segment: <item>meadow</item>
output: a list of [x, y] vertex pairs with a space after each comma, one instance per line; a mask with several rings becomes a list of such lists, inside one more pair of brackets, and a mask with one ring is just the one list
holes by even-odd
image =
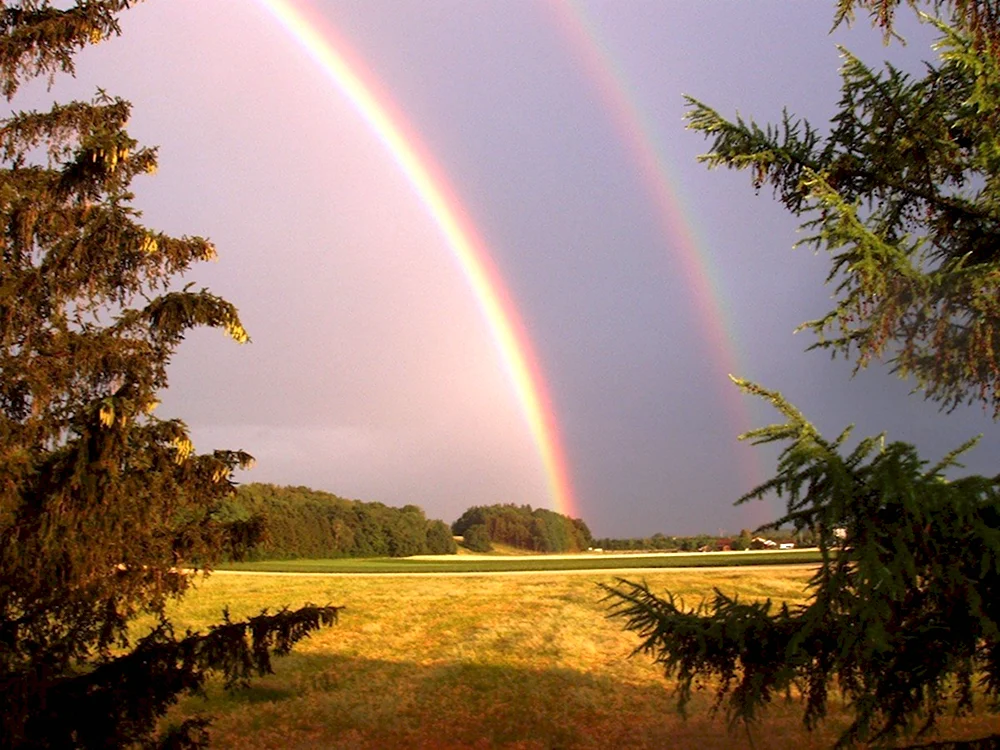
[[389, 558], [294, 559], [226, 563], [220, 566], [222, 570], [265, 572], [359, 574], [384, 574], [388, 573], [443, 574], [533, 571], [638, 570], [666, 568], [743, 567], [750, 566], [820, 562], [820, 552], [816, 549], [798, 549], [779, 551], [759, 551], [692, 553], [624, 553], [520, 554], [510, 548], [502, 548], [502, 554], [479, 555], [463, 552], [457, 555], [435, 555]]
[[[212, 747], [248, 750], [267, 748], [505, 748], [525, 750], [557, 748], [819, 748], [831, 746], [845, 720], [837, 713], [819, 732], [805, 732], [795, 700], [778, 700], [761, 724], [729, 731], [722, 715], [712, 716], [710, 690], [697, 693], [687, 721], [678, 715], [672, 685], [647, 655], [631, 655], [638, 639], [609, 618], [599, 585], [616, 581], [611, 571], [570, 574], [549, 572], [448, 576], [352, 576], [219, 573], [199, 581], [196, 591], [170, 611], [178, 627], [203, 628], [218, 620], [224, 606], [236, 617], [255, 614], [265, 607], [311, 603], [345, 605], [340, 623], [299, 644], [291, 655], [275, 660], [275, 674], [254, 680], [250, 687], [229, 693], [212, 686], [206, 698], [186, 698], [168, 718], [173, 722], [201, 712], [216, 716], [210, 730]], [[744, 596], [794, 602], [804, 599], [810, 567], [794, 565], [780, 568], [650, 570], [628, 575], [696, 603], [715, 587]], [[986, 735], [993, 729], [996, 716], [943, 724], [949, 737]]]

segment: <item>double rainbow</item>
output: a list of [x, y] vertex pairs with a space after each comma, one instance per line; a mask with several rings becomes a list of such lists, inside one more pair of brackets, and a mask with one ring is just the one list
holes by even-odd
[[393, 110], [390, 99], [379, 91], [376, 83], [359, 59], [351, 54], [348, 46], [318, 14], [311, 12], [301, 0], [258, 0], [350, 102], [384, 146], [407, 179], [437, 225], [469, 284], [504, 363], [541, 458], [554, 510], [572, 516], [579, 516], [570, 482], [567, 466], [552, 407], [530, 341], [486, 247], [447, 181], [402, 115]]
[[[511, 380], [543, 464], [554, 510], [572, 516], [579, 515], [552, 406], [530, 341], [501, 278], [491, 259], [491, 255], [446, 179], [401, 113], [394, 110], [390, 98], [379, 90], [376, 80], [330, 25], [303, 0], [258, 0], [259, 4], [287, 31], [352, 105], [386, 149], [432, 217], [471, 288]], [[736, 343], [708, 255], [688, 220], [665, 159], [628, 86], [628, 82], [579, 4], [571, 0], [552, 0], [562, 28], [598, 90], [622, 137], [633, 155], [667, 239], [690, 289], [690, 298], [697, 311], [730, 420], [739, 433], [753, 425], [745, 402], [725, 376], [739, 370]], [[758, 485], [761, 474], [749, 451], [739, 449], [734, 456], [746, 487]]]
[[[678, 263], [689, 291], [689, 297], [697, 312], [720, 392], [736, 434], [747, 432], [753, 425], [746, 397], [729, 381], [728, 374], [742, 375], [734, 327], [728, 317], [710, 252], [695, 232], [662, 149], [658, 147], [654, 128], [644, 115], [637, 98], [631, 91], [627, 75], [601, 37], [597, 27], [591, 20], [579, 0], [551, 0], [550, 4], [557, 15], [557, 24], [585, 68], [586, 78], [594, 84], [604, 104], [604, 111], [610, 115], [622, 141], [627, 145], [642, 178], [673, 260]], [[734, 457], [746, 490], [762, 483], [762, 473], [754, 457], [756, 453], [745, 446], [737, 446], [734, 433]]]

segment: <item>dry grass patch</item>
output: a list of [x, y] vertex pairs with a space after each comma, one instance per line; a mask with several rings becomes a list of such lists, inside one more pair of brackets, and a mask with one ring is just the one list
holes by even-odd
[[[671, 687], [645, 656], [629, 657], [637, 639], [608, 618], [597, 583], [613, 583], [613, 577], [596, 573], [592, 576], [566, 575], [431, 577], [216, 576], [200, 583], [196, 592], [173, 610], [172, 617], [180, 627], [205, 628], [228, 605], [235, 618], [278, 605], [298, 606], [307, 603], [347, 605], [339, 626], [319, 632], [275, 664], [277, 673], [255, 681], [249, 689], [228, 695], [214, 688], [207, 702], [199, 697], [184, 701], [172, 719], [204, 711], [217, 716], [211, 730], [213, 747], [252, 750], [256, 748], [728, 748], [750, 747], [745, 733], [728, 734], [722, 719], [709, 716], [709, 696], [699, 695], [688, 722], [677, 716]], [[713, 589], [790, 601], [801, 600], [809, 571], [720, 571], [683, 569], [643, 576], [657, 590], [669, 589], [694, 604]], [[802, 731], [798, 705], [781, 701], [753, 732], [755, 748], [829, 748], [842, 722], [835, 720], [819, 734]]]

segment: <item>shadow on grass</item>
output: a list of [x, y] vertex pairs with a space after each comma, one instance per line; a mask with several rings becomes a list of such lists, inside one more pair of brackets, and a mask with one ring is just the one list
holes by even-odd
[[[803, 730], [800, 709], [796, 702], [778, 701], [748, 735], [742, 727], [731, 733], [721, 716], [711, 717], [709, 690], [696, 695], [687, 721], [677, 715], [675, 697], [665, 682], [635, 684], [565, 668], [542, 669], [471, 662], [414, 663], [295, 653], [275, 663], [277, 673], [257, 680], [251, 687], [226, 694], [219, 688], [210, 690], [210, 699], [190, 698], [179, 707], [172, 720], [203, 713], [215, 716], [210, 731], [213, 747], [249, 750], [268, 748], [405, 748], [445, 750], [500, 748], [542, 750], [612, 748], [647, 750], [666, 748], [749, 748], [753, 750], [830, 748], [846, 723], [835, 716], [817, 732]], [[942, 735], [956, 740], [983, 737], [995, 731], [995, 715], [941, 724]], [[971, 747], [960, 743], [932, 747]]]
[[797, 750], [832, 746], [836, 725], [811, 735], [803, 730], [797, 705], [777, 704], [765, 723], [752, 728], [753, 745], [742, 729], [731, 734], [721, 717], [711, 718], [708, 697], [696, 696], [691, 718], [685, 721], [677, 715], [674, 696], [665, 684], [630, 684], [606, 677], [562, 668], [542, 669], [470, 662], [411, 663], [295, 653], [276, 663], [277, 674], [257, 680], [252, 687], [229, 694], [213, 689], [207, 702], [202, 699], [185, 700], [178, 713], [183, 716], [204, 712], [216, 716], [211, 729], [212, 747], [265, 748], [540, 748], [728, 748], [787, 748], [792, 741]]

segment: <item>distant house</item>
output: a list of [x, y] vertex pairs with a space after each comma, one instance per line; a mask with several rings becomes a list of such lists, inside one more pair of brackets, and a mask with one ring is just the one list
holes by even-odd
[[755, 550], [770, 549], [775, 549], [778, 547], [777, 543], [772, 540], [760, 537], [754, 537], [751, 541], [750, 548]]

